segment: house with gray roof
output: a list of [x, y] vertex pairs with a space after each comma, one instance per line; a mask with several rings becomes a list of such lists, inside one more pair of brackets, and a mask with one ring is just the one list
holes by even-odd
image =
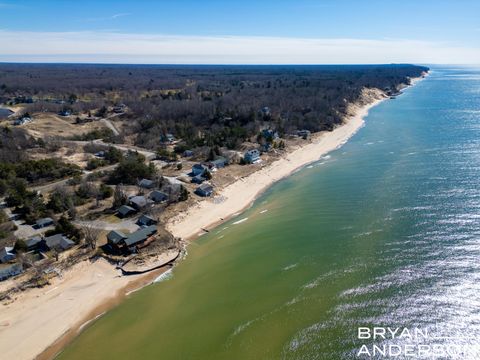
[[137, 251], [137, 247], [141, 245], [153, 235], [158, 231], [156, 225], [150, 225], [148, 226], [143, 226], [138, 230], [132, 233], [127, 235], [119, 231], [110, 231], [107, 235], [108, 243], [113, 251], [117, 252], [121, 252], [125, 253]]
[[228, 163], [227, 159], [224, 157], [217, 157], [216, 159], [209, 162], [208, 164], [211, 169], [217, 169], [224, 168]]
[[303, 129], [302, 130], [298, 130], [297, 132], [297, 136], [302, 137], [302, 138], [307, 139], [309, 136], [310, 138], [311, 132], [309, 130]]
[[50, 250], [54, 249], [57, 250], [64, 251], [70, 248], [75, 245], [75, 243], [67, 237], [62, 234], [55, 234], [44, 239], [45, 244]]
[[149, 189], [153, 188], [155, 185], [154, 181], [147, 179], [143, 179], [139, 181], [138, 186], [142, 188]]
[[134, 208], [137, 210], [140, 210], [146, 207], [147, 203], [147, 200], [145, 196], [134, 196], [129, 199], [129, 204]]
[[157, 232], [157, 228], [156, 225], [152, 225], [140, 229], [129, 235], [128, 235], [127, 239], [124, 240], [125, 245], [131, 250], [133, 250], [132, 248], [137, 246], [146, 241], [146, 240]]
[[201, 175], [197, 175], [192, 177], [191, 182], [197, 184], [202, 184], [205, 180], [206, 182], [206, 178]]
[[192, 176], [203, 175], [208, 168], [205, 165], [201, 164], [194, 164], [192, 168], [192, 173], [191, 171]]
[[211, 185], [207, 184], [203, 184], [196, 188], [197, 189], [193, 192], [198, 195], [202, 197], [210, 197], [213, 193], [213, 188]]
[[36, 221], [36, 224], [33, 226], [38, 229], [44, 228], [50, 226], [54, 224], [54, 222], [52, 218], [46, 217], [47, 218], [42, 218]]
[[122, 218], [126, 217], [137, 212], [137, 210], [130, 206], [126, 205], [122, 205], [117, 211], [117, 215]]
[[34, 236], [34, 237], [24, 240], [24, 242], [26, 246], [26, 250], [29, 251], [35, 250], [39, 247], [42, 240], [41, 236]]
[[0, 265], [0, 281], [4, 280], [10, 277], [15, 276], [22, 273], [23, 272], [23, 268], [21, 264], [17, 263], [12, 263], [14, 264], [4, 264]]
[[149, 199], [150, 199], [156, 203], [159, 203], [167, 201], [169, 197], [168, 196], [167, 194], [158, 190], [153, 190], [149, 195]]
[[14, 260], [16, 257], [15, 253], [13, 252], [14, 248], [12, 247], [2, 247], [4, 248], [0, 248], [0, 262], [3, 263], [5, 263]]
[[157, 224], [157, 220], [147, 215], [144, 215], [140, 216], [136, 223], [137, 225], [142, 226], [148, 226], [152, 225]]
[[119, 244], [119, 243], [127, 238], [127, 235], [120, 231], [112, 230], [107, 235], [107, 239], [108, 243], [115, 245]]

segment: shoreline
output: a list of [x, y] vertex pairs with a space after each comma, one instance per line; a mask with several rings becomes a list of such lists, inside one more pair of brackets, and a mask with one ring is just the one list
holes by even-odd
[[322, 132], [314, 135], [311, 142], [288, 153], [283, 157], [245, 177], [239, 179], [222, 189], [216, 196], [226, 200], [220, 203], [216, 203], [211, 199], [207, 199], [198, 203], [186, 212], [180, 213], [169, 219], [166, 224], [166, 229], [176, 237], [192, 241], [201, 234], [205, 233], [205, 229], [211, 229], [231, 219], [253, 205], [256, 199], [275, 183], [289, 176], [303, 167], [320, 160], [321, 157], [345, 144], [365, 123], [364, 119], [372, 108], [389, 98], [378, 90], [374, 95], [378, 97], [363, 106], [354, 104], [350, 105], [354, 113], [344, 123], [330, 132]]
[[11, 303], [1, 305], [0, 318], [0, 344], [3, 348], [3, 356], [10, 359], [25, 360], [29, 359], [44, 360], [51, 359], [57, 354], [82, 331], [87, 328], [96, 319], [119, 304], [128, 295], [150, 284], [161, 274], [171, 267], [164, 268], [145, 274], [138, 275], [122, 276], [120, 272], [102, 257], [93, 262], [86, 260], [74, 265], [59, 278], [55, 278], [48, 286], [41, 288], [33, 288], [18, 294], [17, 298]]
[[[186, 212], [178, 214], [169, 219], [166, 224], [166, 229], [175, 236], [192, 242], [197, 236], [205, 233], [205, 229], [209, 230], [231, 219], [253, 205], [256, 199], [275, 183], [289, 176], [303, 167], [320, 160], [321, 157], [339, 148], [344, 144], [363, 127], [365, 123], [364, 119], [372, 108], [384, 101], [391, 98], [379, 89], [368, 89], [360, 101], [369, 101], [364, 104], [349, 104], [353, 114], [346, 119], [344, 123], [330, 132], [322, 132], [315, 135], [311, 142], [288, 153], [283, 157], [244, 178], [239, 179], [222, 189], [216, 196], [227, 200], [217, 204], [209, 199], [200, 202]], [[430, 72], [425, 72], [420, 77], [410, 78], [410, 85], [405, 85], [402, 90], [412, 87], [428, 76]]]
[[[60, 279], [54, 280], [50, 286], [38, 289], [32, 289], [20, 294], [16, 300], [9, 304], [3, 305], [0, 314], [0, 344], [5, 349], [4, 356], [20, 360], [27, 359], [51, 359], [57, 354], [82, 331], [105, 313], [116, 306], [131, 293], [148, 285], [161, 274], [171, 268], [165, 268], [142, 275], [119, 276], [117, 270], [102, 258], [87, 265], [85, 261], [75, 265]], [[204, 231], [227, 221], [252, 205], [257, 198], [273, 184], [307, 165], [317, 161], [323, 156], [345, 144], [365, 123], [364, 119], [368, 114], [369, 110], [383, 101], [389, 99], [380, 89], [370, 89], [368, 94], [357, 103], [349, 105], [350, 116], [339, 126], [332, 131], [319, 133], [313, 136], [310, 142], [291, 151], [281, 158], [223, 188], [216, 196], [222, 196], [226, 201], [216, 204], [210, 199], [202, 200], [186, 212], [177, 214], [167, 221], [166, 228], [176, 237], [191, 240]], [[412, 79], [412, 87], [418, 80]]]

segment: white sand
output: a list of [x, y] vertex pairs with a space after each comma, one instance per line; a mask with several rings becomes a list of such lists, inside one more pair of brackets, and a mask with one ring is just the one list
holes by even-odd
[[136, 278], [132, 277], [120, 277], [118, 271], [103, 258], [93, 263], [85, 261], [76, 265], [65, 274], [62, 279], [56, 279], [51, 286], [26, 291], [18, 295], [18, 299], [8, 305], [0, 305], [0, 337], [1, 359], [25, 360], [34, 358], [52, 344], [71, 328], [78, 326], [101, 304], [109, 301], [116, 297], [119, 291]]

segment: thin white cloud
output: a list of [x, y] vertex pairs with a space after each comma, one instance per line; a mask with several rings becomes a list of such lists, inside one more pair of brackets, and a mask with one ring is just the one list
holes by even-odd
[[115, 18], [123, 17], [131, 15], [130, 13], [117, 13], [119, 14], [115, 14], [110, 17], [113, 19], [117, 19]]
[[97, 17], [84, 19], [84, 21], [89, 22], [106, 21], [111, 20], [115, 20], [115, 19], [131, 15], [130, 13], [118, 13], [113, 15], [104, 17]]
[[5, 30], [0, 32], [0, 61], [91, 62], [126, 63], [242, 64], [334, 64], [407, 62], [412, 63], [477, 63], [480, 58], [480, 48], [459, 47], [452, 44], [400, 39], [317, 39], [270, 37], [218, 36], [184, 36], [118, 33], [114, 32], [22, 32]]

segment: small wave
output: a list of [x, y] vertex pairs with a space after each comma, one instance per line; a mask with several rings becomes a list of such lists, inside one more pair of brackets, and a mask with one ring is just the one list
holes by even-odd
[[268, 209], [266, 209], [261, 211], [260, 210], [260, 214], [264, 214], [264, 213], [268, 212]]
[[292, 269], [298, 266], [298, 264], [296, 263], [294, 264], [292, 264], [287, 266], [282, 269], [285, 271], [287, 271]]
[[248, 216], [247, 218], [244, 218], [233, 223], [233, 225], [236, 225], [244, 222], [248, 220]]
[[87, 326], [91, 323], [93, 322], [102, 316], [107, 312], [105, 311], [96, 316], [92, 319], [87, 321], [80, 326], [77, 331], [77, 333], [79, 333]]
[[336, 273], [335, 271], [330, 271], [326, 273], [319, 276], [313, 280], [306, 284], [302, 286], [302, 289], [312, 289], [318, 286], [322, 280], [324, 280], [337, 274]]
[[242, 332], [247, 328], [253, 323], [257, 320], [251, 320], [247, 322], [238, 326], [234, 331], [233, 335], [231, 336], [235, 336]]
[[169, 269], [157, 277], [153, 282], [153, 283], [157, 283], [171, 279], [173, 276], [173, 269]]
[[303, 298], [299, 296], [297, 296], [285, 303], [285, 306], [291, 306], [296, 304], [300, 302]]

